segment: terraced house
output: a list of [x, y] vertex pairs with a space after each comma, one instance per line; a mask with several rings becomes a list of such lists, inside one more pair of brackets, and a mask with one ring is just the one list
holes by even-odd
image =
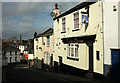
[[40, 34], [36, 35], [34, 39], [34, 48], [35, 62], [35, 68], [46, 70], [52, 71], [53, 67], [52, 69], [53, 65], [53, 30], [54, 29], [50, 28], [49, 29]]
[[[7, 43], [2, 43], [2, 50], [3, 60], [3, 64], [12, 63], [20, 62], [20, 54], [19, 56], [20, 50], [16, 47], [14, 47]], [[5, 61], [5, 59], [6, 59], [6, 60]]]
[[[118, 65], [120, 61], [120, 51], [120, 46], [118, 43], [119, 39], [118, 38], [119, 33], [118, 33], [120, 26], [117, 21], [120, 21], [120, 3], [119, 1], [115, 2], [107, 2], [107, 0], [103, 2], [100, 0], [96, 0], [93, 2], [82, 2], [78, 5], [59, 15], [58, 15], [57, 10], [53, 12], [54, 19], [53, 17], [54, 23], [54, 56], [53, 58], [55, 71], [59, 71], [58, 70], [67, 72], [67, 71], [79, 74], [89, 74], [95, 76], [97, 75], [102, 76], [109, 76], [112, 68], [112, 72], [114, 71], [115, 77], [119, 77], [117, 73], [120, 71], [116, 70], [120, 67]], [[85, 73], [81, 73], [81, 71], [83, 72]], [[57, 13], [58, 16], [56, 16]]]

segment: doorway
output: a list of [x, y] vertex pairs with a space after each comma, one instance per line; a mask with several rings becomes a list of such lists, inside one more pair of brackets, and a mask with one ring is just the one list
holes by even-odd
[[59, 71], [62, 71], [62, 57], [59, 56]]
[[112, 59], [111, 57], [112, 63], [112, 69], [111, 67], [112, 75], [112, 80], [114, 80], [118, 81], [119, 80], [120, 70], [120, 49], [111, 49], [111, 55]]
[[10, 64], [12, 61], [12, 57], [10, 57]]

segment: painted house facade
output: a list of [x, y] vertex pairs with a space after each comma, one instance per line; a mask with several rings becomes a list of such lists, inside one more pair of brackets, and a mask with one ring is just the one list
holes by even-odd
[[37, 35], [34, 39], [34, 54], [36, 59], [35, 62], [35, 67], [40, 68], [38, 69], [43, 69], [43, 66], [45, 70], [46, 68], [48, 71], [49, 67], [52, 67], [53, 65], [52, 59], [53, 61], [52, 56], [53, 58], [53, 29], [51, 28], [42, 33]]
[[[112, 62], [111, 64], [112, 59], [110, 58], [111, 56], [111, 49], [112, 47], [117, 49], [118, 50], [119, 50], [118, 41], [118, 27], [120, 27], [118, 24], [119, 14], [120, 13], [119, 8], [120, 4], [117, 2], [111, 3], [113, 2], [104, 2], [96, 0], [96, 2], [83, 2], [60, 15], [56, 17], [53, 18], [54, 22], [54, 58], [53, 56], [55, 70], [62, 70], [64, 65], [82, 70], [89, 72], [98, 74], [102, 75], [106, 75], [109, 73], [112, 66]], [[117, 51], [118, 54], [116, 55], [119, 55], [119, 52]], [[115, 34], [110, 34], [112, 32]], [[111, 42], [111, 41], [115, 41], [116, 42]], [[67, 71], [68, 69], [64, 70]], [[109, 68], [108, 66], [109, 64]]]
[[18, 48], [20, 49], [20, 53], [23, 53], [24, 51], [27, 47], [28, 46], [23, 45], [19, 45]]
[[19, 56], [20, 50], [19, 49], [11, 46], [7, 44], [3, 43], [2, 46], [2, 54], [4, 58], [4, 60], [6, 59], [7, 61], [6, 63], [5, 60], [4, 63], [8, 64], [7, 63], [9, 63], [20, 62], [20, 54]]
[[24, 51], [24, 52], [23, 56], [24, 54], [28, 56], [28, 60], [33, 60], [34, 58], [34, 52], [33, 51], [34, 47], [30, 45], [31, 46], [28, 46]]
[[104, 48], [103, 46], [104, 52], [104, 60], [103, 58], [104, 66], [104, 72], [105, 76], [110, 74], [108, 73], [111, 72], [111, 69], [113, 73], [112, 74], [113, 77], [112, 78], [116, 80], [116, 79], [118, 80], [120, 72], [120, 66], [119, 68], [120, 62], [120, 31], [119, 33], [120, 29], [120, 0], [116, 0], [115, 2], [108, 2], [106, 1], [108, 0], [104, 0], [107, 2], [104, 2], [103, 5], [103, 23], [104, 21], [103, 28], [103, 32], [104, 30], [103, 36], [104, 34], [103, 39], [104, 44], [103, 42]]

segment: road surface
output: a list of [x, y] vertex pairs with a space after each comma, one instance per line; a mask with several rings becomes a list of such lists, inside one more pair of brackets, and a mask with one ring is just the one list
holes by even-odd
[[22, 64], [19, 63], [15, 64], [8, 64], [8, 66], [3, 68], [3, 81], [4, 83], [8, 83], [11, 82], [9, 83], [16, 82], [14, 83], [23, 82], [35, 82], [33, 83], [38, 82], [48, 82], [52, 81], [57, 82], [69, 82], [71, 83], [76, 82], [91, 81], [100, 81], [98, 80], [85, 78], [77, 76], [72, 76], [74, 75], [60, 73], [52, 72], [45, 71], [32, 68], [28, 68], [27, 65], [28, 64]]

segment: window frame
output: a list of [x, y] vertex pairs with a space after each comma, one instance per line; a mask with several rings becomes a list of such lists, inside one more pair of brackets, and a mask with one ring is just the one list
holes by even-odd
[[42, 35], [42, 45], [44, 45], [44, 37]]
[[96, 59], [99, 60], [100, 60], [100, 51], [96, 51]]
[[46, 64], [49, 65], [50, 59], [50, 53], [48, 52], [46, 52]]
[[[68, 57], [77, 58], [79, 58], [79, 44], [77, 43], [69, 43], [68, 46]], [[72, 53], [71, 48], [73, 49], [73, 56], [71, 56], [71, 51]], [[76, 55], [76, 51], [75, 53], [76, 50], [77, 48], [77, 57]]]
[[65, 33], [66, 31], [66, 18], [64, 16], [62, 19], [62, 32], [60, 33]]
[[[50, 36], [47, 36], [46, 39], [47, 39], [46, 44], [48, 46], [50, 46]], [[48, 44], [48, 42], [49, 42], [49, 43]]]
[[[73, 16], [73, 31], [79, 30], [79, 11], [78, 11], [74, 13]], [[75, 27], [75, 20], [78, 20], [78, 27]], [[75, 18], [75, 14], [76, 16], [78, 13], [78, 18]]]

